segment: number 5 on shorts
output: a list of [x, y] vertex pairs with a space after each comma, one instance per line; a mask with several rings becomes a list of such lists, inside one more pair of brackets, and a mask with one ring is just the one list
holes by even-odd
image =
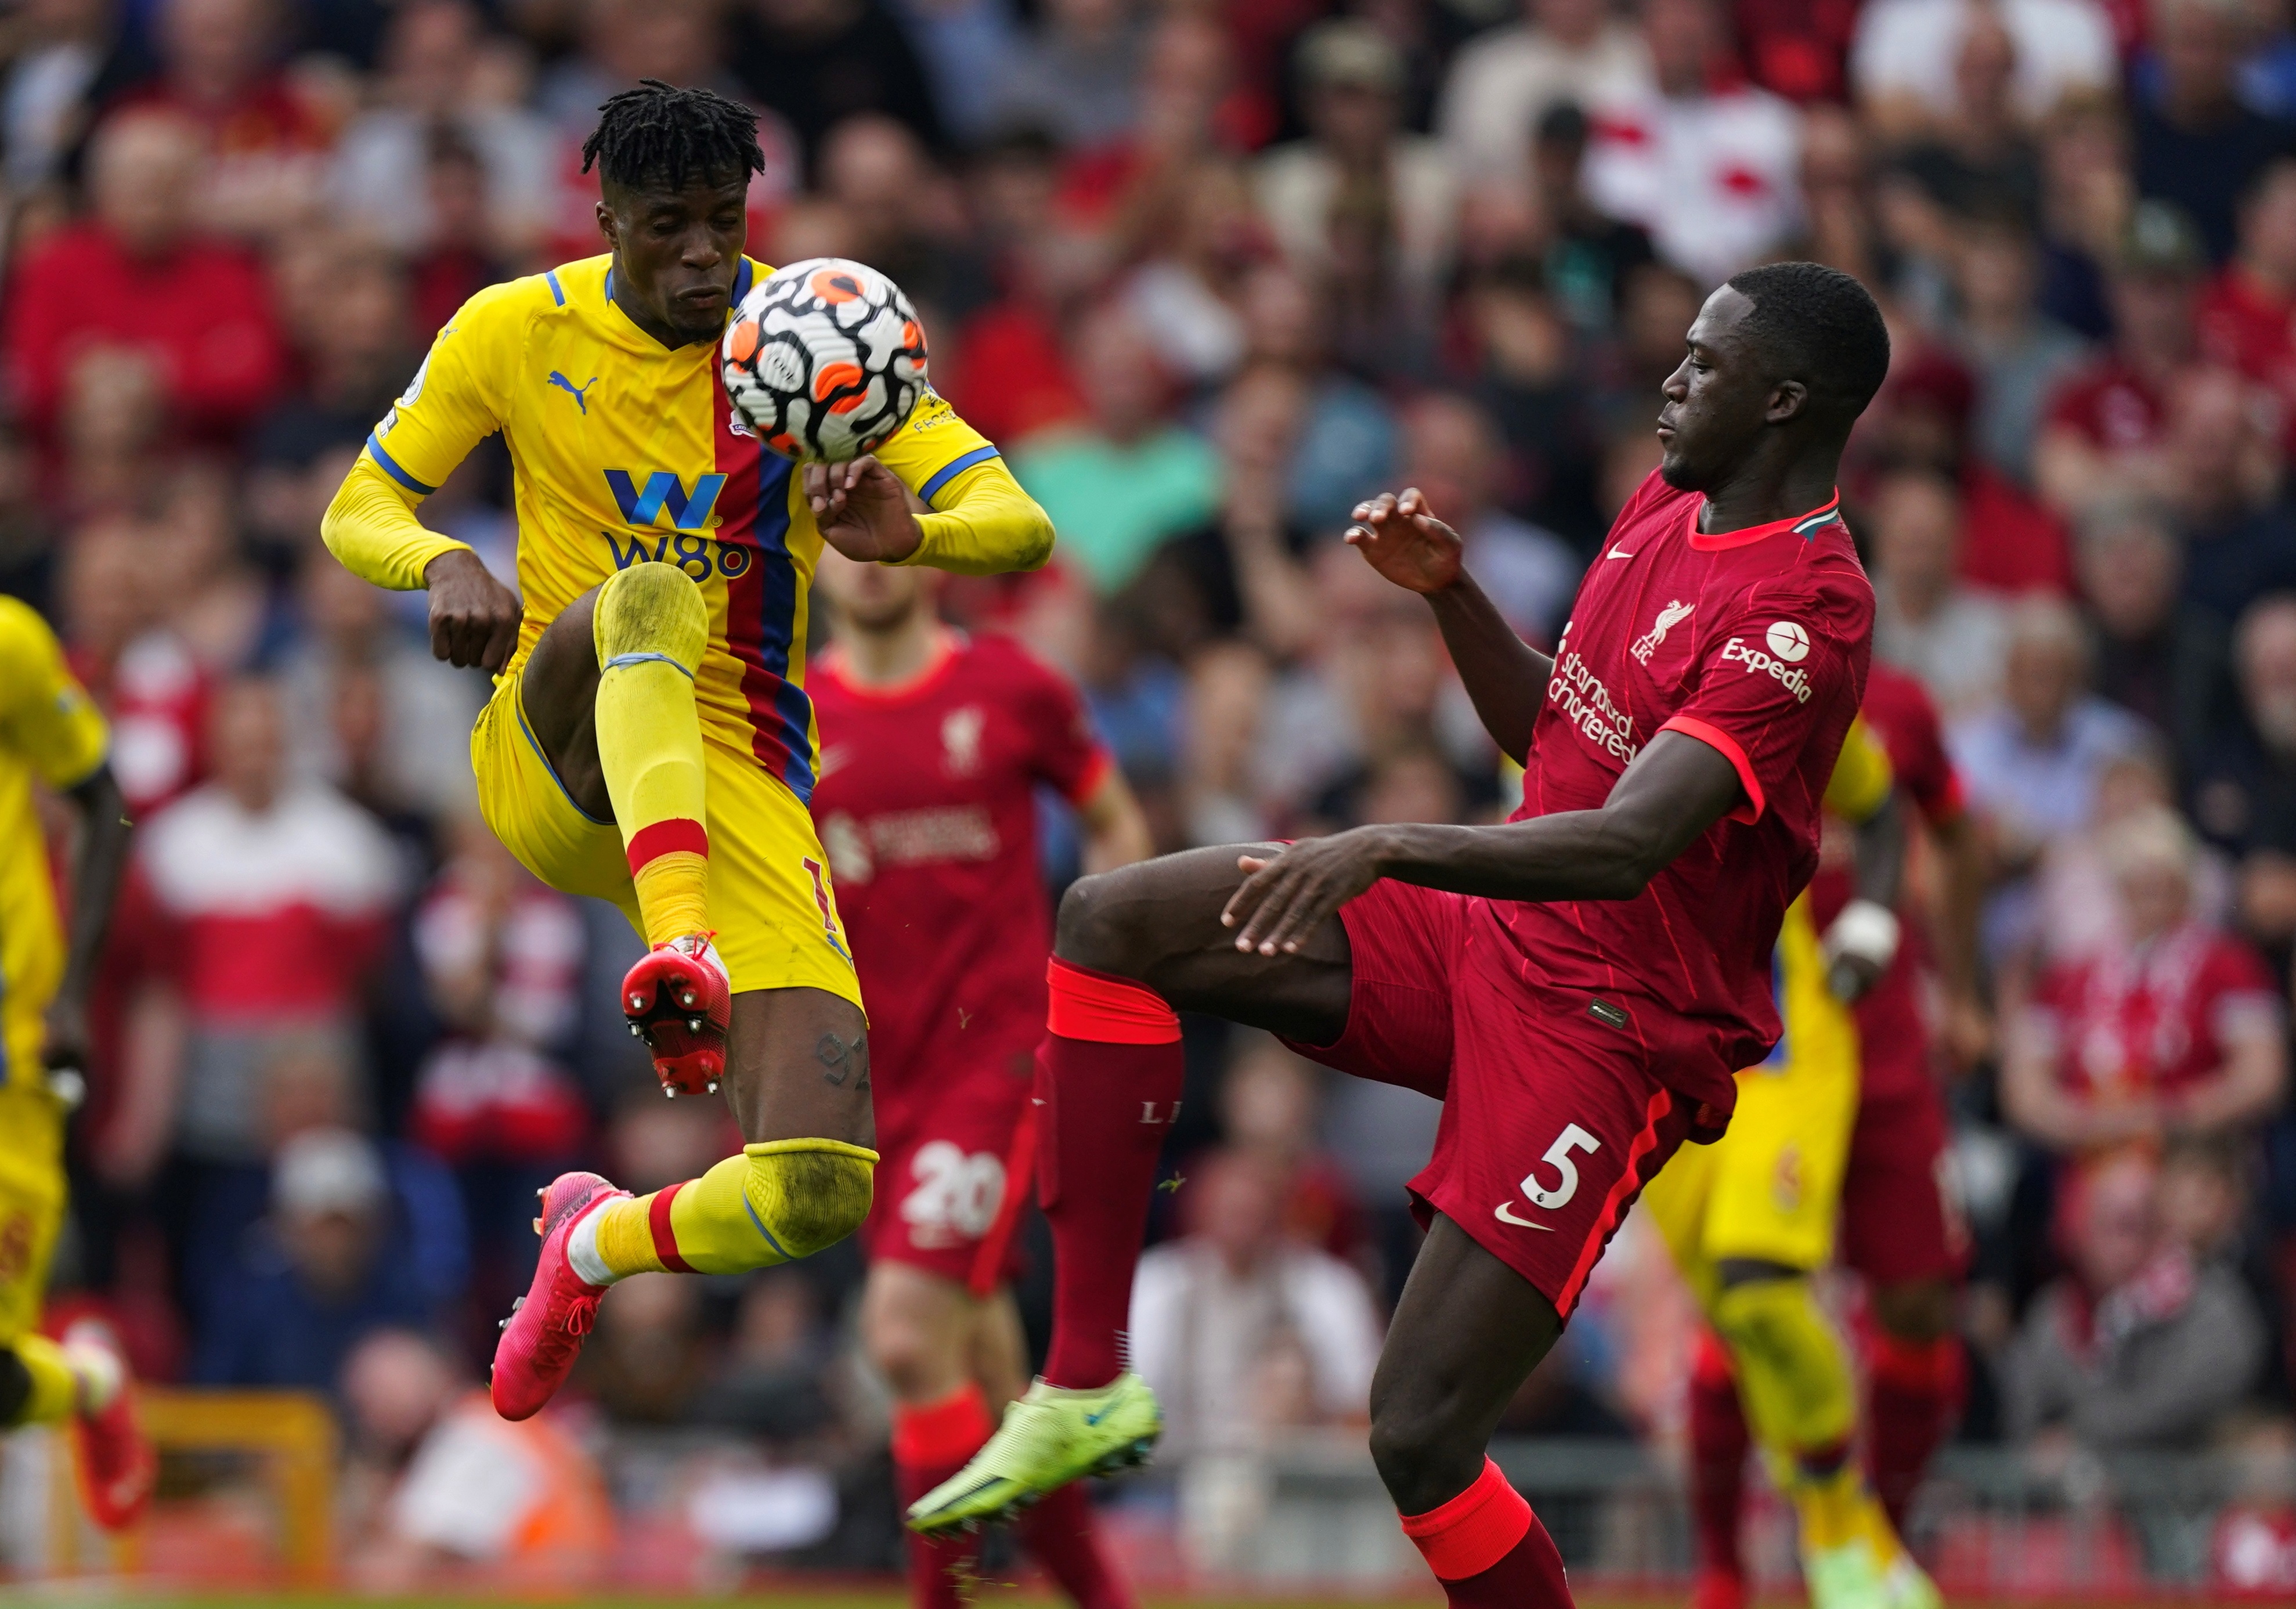
[[1536, 1170], [1525, 1176], [1519, 1186], [1529, 1201], [1538, 1208], [1551, 1211], [1562, 1209], [1574, 1197], [1581, 1179], [1572, 1152], [1596, 1153], [1602, 1148], [1600, 1140], [1575, 1122], [1566, 1126], [1541, 1160], [1556, 1170], [1560, 1180], [1553, 1191], [1542, 1187]]

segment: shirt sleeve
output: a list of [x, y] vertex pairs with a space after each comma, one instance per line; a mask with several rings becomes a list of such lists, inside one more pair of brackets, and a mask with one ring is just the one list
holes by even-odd
[[29, 606], [12, 599], [0, 599], [0, 742], [20, 756], [48, 784], [62, 789], [75, 786], [93, 774], [107, 755], [108, 735], [105, 723], [92, 700], [67, 667], [60, 643], [45, 622]]
[[518, 318], [514, 281], [511, 285], [490, 287], [472, 298], [440, 332], [404, 392], [367, 438], [365, 455], [398, 485], [419, 498], [433, 492], [482, 439], [502, 429], [502, 412], [493, 379], [517, 342], [522, 322]]
[[1727, 818], [1750, 825], [1761, 817], [1775, 789], [1792, 777], [1813, 735], [1856, 708], [1860, 693], [1852, 646], [1837, 636], [1816, 599], [1805, 594], [1766, 595], [1759, 590], [1705, 639], [1694, 691], [1660, 730], [1679, 732], [1710, 744], [1727, 759], [1739, 776], [1746, 799]]
[[927, 505], [929, 512], [919, 519], [923, 540], [906, 562], [969, 574], [992, 574], [1039, 568], [1050, 555], [1054, 537], [1049, 518], [1013, 477], [996, 447], [962, 420], [939, 394], [928, 391], [906, 423], [875, 455]]
[[1074, 804], [1080, 805], [1100, 787], [1114, 761], [1096, 735], [1088, 713], [1072, 684], [1046, 666], [1024, 659], [1028, 685], [1021, 702], [1035, 743], [1029, 764], [1034, 776]]

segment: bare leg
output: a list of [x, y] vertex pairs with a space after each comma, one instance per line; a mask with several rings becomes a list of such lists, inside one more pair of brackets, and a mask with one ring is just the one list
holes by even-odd
[[1220, 924], [1219, 915], [1244, 874], [1237, 866], [1238, 855], [1274, 845], [1219, 847], [1180, 852], [1078, 881], [1062, 900], [1054, 952], [1064, 961], [1144, 982], [1177, 1009], [1201, 1011], [1316, 1045], [1336, 1040], [1346, 1029], [1350, 991], [1350, 954], [1344, 927], [1336, 918], [1327, 922], [1297, 954], [1269, 957], [1237, 951], [1232, 931]]
[[[820, 1137], [868, 1146], [873, 1136], [865, 1018], [853, 1004], [824, 989], [795, 989], [746, 991], [734, 996], [725, 1095], [747, 1141]], [[594, 715], [599, 677], [593, 620], [597, 594], [594, 587], [568, 606], [545, 630], [521, 674], [521, 692], [527, 721], [554, 772], [583, 811], [603, 821], [614, 813], [600, 763]]]
[[1480, 1475], [1498, 1416], [1561, 1334], [1562, 1325], [1549, 1300], [1446, 1217], [1438, 1217], [1413, 1267], [1396, 1311], [1371, 1388], [1371, 1448], [1382, 1480], [1402, 1514], [1430, 1512], [1461, 1493]]

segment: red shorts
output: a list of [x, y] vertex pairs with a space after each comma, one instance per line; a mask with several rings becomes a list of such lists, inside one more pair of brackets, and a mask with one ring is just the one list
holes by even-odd
[[1957, 1279], [1964, 1269], [1968, 1236], [1946, 1178], [1948, 1133], [1941, 1096], [1926, 1080], [1920, 1085], [1860, 1101], [1841, 1199], [1839, 1237], [1840, 1259], [1875, 1285], [1932, 1278]]
[[1678, 1062], [1710, 1073], [1707, 1034], [1640, 997], [1569, 992], [1522, 979], [1520, 957], [1477, 899], [1382, 880], [1341, 911], [1351, 948], [1353, 983], [1347, 1030], [1330, 1046], [1293, 1045], [1303, 1055], [1343, 1072], [1418, 1089], [1445, 1101], [1431, 1160], [1408, 1187], [1423, 1226], [1439, 1211], [1534, 1286], [1567, 1318], [1603, 1248], [1639, 1193], [1685, 1139], [1713, 1139], [1720, 1128], [1695, 1100], [1675, 1092], [1654, 1071]]
[[869, 1256], [906, 1263], [986, 1293], [1019, 1273], [1014, 1219], [1029, 1197], [1034, 1148], [1030, 1077], [1034, 1058], [1024, 1052], [990, 1056], [970, 1066], [934, 1068], [930, 1087], [887, 1104], [882, 1112], [874, 1194], [863, 1243]]

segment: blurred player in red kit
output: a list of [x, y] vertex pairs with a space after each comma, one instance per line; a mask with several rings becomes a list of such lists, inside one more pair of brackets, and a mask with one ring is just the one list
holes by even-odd
[[1300, 842], [1198, 850], [1078, 881], [1061, 903], [1039, 1088], [1046, 1103], [1038, 1168], [1056, 1258], [1055, 1331], [1044, 1372], [967, 1467], [910, 1508], [911, 1526], [936, 1532], [1001, 1514], [1082, 1474], [1144, 1457], [1161, 1429], [1153, 1393], [1125, 1364], [1122, 1337], [1158, 1153], [1182, 1083], [1177, 1007], [1267, 1029], [1336, 1070], [1418, 1088], [1445, 1102], [1433, 1155], [1410, 1188], [1428, 1235], [1397, 1308], [1371, 1391], [1371, 1452], [1404, 1526], [1455, 1606], [1559, 1609], [1571, 1601], [1556, 1546], [1486, 1451], [1499, 1415], [1558, 1337], [1620, 1217], [1679, 1145], [1726, 1127], [1740, 1069], [1761, 1061], [1780, 1036], [1770, 963], [1785, 910], [1816, 867], [1820, 801], [1865, 691], [1874, 597], [1838, 513], [1837, 469], [1849, 431], [1888, 372], [1889, 336], [1874, 299], [1849, 275], [1808, 262], [1748, 269], [1706, 300], [1657, 410], [1662, 465], [1630, 497], [1582, 584], [1554, 658], [1517, 638], [1463, 563], [1463, 541], [1414, 488], [1361, 504], [1346, 538], [1387, 580], [1425, 596], [1486, 730], [1526, 768], [1523, 808], [1502, 825], [1374, 825]]
[[[831, 861], [844, 925], [870, 1006], [869, 1067], [882, 1162], [866, 1235], [871, 1262], [862, 1315], [864, 1345], [896, 1394], [893, 1449], [905, 1500], [913, 1500], [955, 1472], [989, 1438], [999, 1413], [1027, 1387], [1027, 1348], [1007, 1283], [1014, 1223], [1031, 1181], [1035, 1125], [1030, 1081], [1045, 1017], [1053, 906], [1039, 867], [1037, 792], [1047, 786], [1068, 800], [1081, 819], [1087, 871], [1107, 871], [1151, 853], [1147, 827], [1109, 752], [1095, 738], [1075, 687], [1004, 638], [961, 634], [936, 618], [933, 574], [919, 568], [863, 564], [826, 553], [816, 578], [835, 631], [808, 684], [819, 713], [824, 766], [810, 805]], [[1021, 1540], [1083, 1609], [1121, 1609], [1133, 1600], [1103, 1557], [1082, 1486], [1055, 1490], [1022, 1519]], [[912, 1538], [912, 1600], [922, 1609], [955, 1605], [972, 1570], [968, 1539]]]
[[[1934, 1058], [1939, 1041], [1921, 1007], [1921, 973], [1936, 971], [1948, 1013], [1948, 1035], [1964, 1049], [1973, 1024], [1982, 1031], [1975, 983], [1977, 924], [1984, 873], [1983, 856], [1928, 694], [1908, 675], [1877, 661], [1870, 669], [1862, 715], [1888, 753], [1898, 784], [1917, 809], [1933, 852], [1926, 921], [1909, 920], [1890, 964], [1855, 1006], [1859, 1102], [1839, 1206], [1838, 1257], [1865, 1279], [1865, 1450], [1873, 1487], [1898, 1531], [1930, 1458], [1950, 1429], [1961, 1405], [1964, 1362], [1953, 1319], [1966, 1240], [1943, 1177], [1948, 1128]], [[1709, 1336], [1701, 1344], [1691, 1383], [1692, 1489], [1700, 1552], [1697, 1609], [1735, 1609], [1746, 1597], [1740, 1532], [1750, 1433], [1726, 1350]], [[1812, 880], [1812, 916], [1828, 929], [1853, 898], [1848, 871], [1829, 865]]]

